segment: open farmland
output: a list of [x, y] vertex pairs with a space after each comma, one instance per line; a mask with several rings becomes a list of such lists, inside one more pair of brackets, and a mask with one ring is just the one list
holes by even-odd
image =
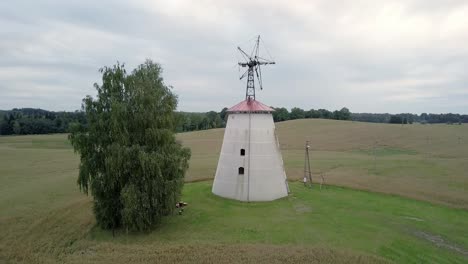
[[[326, 183], [345, 187], [326, 186], [309, 190], [298, 183], [291, 183], [292, 194], [287, 198], [269, 203], [242, 203], [216, 197], [210, 193], [211, 180], [186, 184], [182, 198], [191, 204], [182, 216], [175, 215], [167, 218], [157, 229], [147, 234], [126, 234], [119, 231], [114, 239], [111, 232], [100, 230], [94, 226], [91, 199], [80, 193], [76, 184], [78, 158], [73, 152], [64, 135], [0, 137], [0, 262], [49, 263], [59, 262], [72, 263], [143, 263], [161, 261], [184, 263], [192, 261], [225, 263], [232, 262], [273, 263], [291, 262], [366, 263], [405, 262], [462, 263], [468, 260], [468, 166], [468, 126], [428, 125], [395, 125], [359, 123], [325, 120], [297, 120], [277, 124], [277, 130], [289, 180], [302, 178], [304, 140], [311, 140], [314, 180], [323, 172]], [[191, 167], [187, 176], [188, 182], [213, 178], [224, 130], [215, 129], [178, 135], [181, 141], [192, 149]]]
[[[310, 140], [313, 177], [316, 182], [322, 181], [319, 175], [323, 174], [326, 183], [336, 185], [400, 195], [422, 200], [468, 209], [468, 125], [398, 125], [326, 120], [312, 120], [298, 120], [276, 123], [277, 131], [287, 175], [290, 180], [302, 180], [304, 163], [304, 140]], [[192, 149], [193, 156], [187, 177], [188, 181], [210, 179], [214, 177], [224, 129], [209, 130], [180, 134], [179, 138]]]

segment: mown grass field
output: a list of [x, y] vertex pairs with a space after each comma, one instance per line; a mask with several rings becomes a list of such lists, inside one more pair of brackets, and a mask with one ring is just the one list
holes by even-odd
[[[399, 195], [464, 209], [468, 209], [468, 125], [401, 125], [325, 120], [306, 120], [282, 121], [276, 125], [288, 179], [297, 181], [303, 177], [304, 159], [304, 142], [310, 139], [313, 177], [316, 182], [320, 182], [322, 173], [326, 183], [336, 185]], [[182, 134], [178, 137], [188, 146], [192, 148], [193, 155], [187, 179], [192, 180], [211, 179], [215, 173], [218, 157], [222, 142], [224, 129], [209, 130]]]
[[80, 193], [76, 184], [78, 158], [73, 152], [64, 135], [0, 137], [0, 263], [97, 263], [200, 262], [223, 263], [236, 262], [267, 263], [293, 263], [297, 262], [318, 263], [466, 263], [468, 259], [468, 137], [468, 126], [428, 125], [407, 126], [344, 122], [325, 120], [298, 120], [276, 124], [289, 179], [302, 178], [303, 158], [303, 140], [311, 140], [314, 177], [323, 172], [327, 184], [347, 187], [325, 186], [309, 190], [297, 182], [291, 183], [292, 194], [287, 198], [268, 203], [244, 203], [223, 199], [212, 195], [210, 189], [223, 134], [221, 129], [181, 134], [178, 138], [192, 149], [191, 167], [187, 176], [188, 181], [209, 180], [185, 184], [183, 197], [190, 205], [182, 216], [176, 215], [169, 217], [150, 234], [126, 234], [119, 231], [114, 239], [111, 232], [95, 228], [90, 198]]

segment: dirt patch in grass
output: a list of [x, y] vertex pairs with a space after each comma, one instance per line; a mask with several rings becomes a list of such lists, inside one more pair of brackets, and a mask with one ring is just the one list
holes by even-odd
[[468, 257], [468, 249], [462, 247], [451, 242], [446, 240], [440, 236], [438, 235], [432, 234], [428, 232], [418, 231], [417, 231], [413, 233], [416, 237], [423, 239], [432, 243], [438, 247], [445, 248], [450, 250]]
[[309, 206], [302, 204], [297, 204], [293, 206], [295, 207], [294, 208], [296, 212], [297, 213], [305, 213], [310, 212], [313, 210]]
[[402, 216], [402, 218], [414, 221], [422, 222], [426, 220], [420, 218], [409, 216]]

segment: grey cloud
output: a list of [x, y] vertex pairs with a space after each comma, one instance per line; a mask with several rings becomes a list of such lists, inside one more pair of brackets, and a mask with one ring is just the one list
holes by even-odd
[[467, 20], [458, 14], [467, 8], [466, 1], [414, 1], [355, 1], [345, 4], [332, 1], [301, 1], [289, 2], [261, 1], [249, 2], [217, 1], [198, 3], [188, 1], [178, 6], [170, 1], [21, 1], [0, 4], [0, 109], [19, 107], [38, 107], [54, 110], [78, 110], [83, 96], [94, 93], [92, 84], [99, 81], [98, 68], [121, 61], [131, 69], [148, 57], [162, 64], [166, 83], [174, 86], [174, 90], [179, 96], [179, 109], [187, 111], [218, 110], [242, 100], [245, 84], [239, 81], [235, 47], [240, 43], [246, 47], [245, 41], [258, 33], [262, 34], [268, 49], [278, 63], [263, 70], [265, 90], [257, 92], [259, 100], [269, 105], [291, 107], [336, 109], [345, 106], [356, 112], [457, 112], [468, 113], [467, 77], [465, 71], [468, 66], [468, 48], [459, 43], [468, 38], [468, 30], [464, 31]]

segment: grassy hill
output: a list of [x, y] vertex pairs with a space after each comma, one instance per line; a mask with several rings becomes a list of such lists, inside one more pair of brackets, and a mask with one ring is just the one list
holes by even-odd
[[[314, 119], [304, 119], [277, 123], [276, 127], [288, 179], [293, 180], [302, 179], [304, 162], [304, 142], [310, 140], [313, 177], [317, 183], [321, 181], [319, 174], [323, 174], [326, 183], [330, 184], [399, 195], [456, 207], [468, 209], [468, 125], [397, 125]], [[192, 149], [193, 156], [187, 177], [188, 181], [210, 179], [214, 176], [224, 131], [222, 128], [211, 130], [179, 134], [180, 140]]]
[[[80, 193], [76, 184], [78, 159], [66, 139], [66, 135], [0, 137], [0, 259], [0, 263], [20, 262], [27, 263], [105, 263], [190, 262], [313, 263], [382, 263], [394, 261], [398, 263], [465, 263], [468, 259], [468, 173], [468, 126], [428, 125], [412, 125], [408, 126], [324, 120], [297, 120], [276, 124], [288, 177], [293, 180], [301, 178], [303, 165], [303, 144], [306, 139], [311, 141], [314, 177], [323, 172], [326, 183], [345, 187], [326, 186], [310, 190], [298, 183], [291, 183], [292, 194], [287, 198], [268, 203], [242, 203], [220, 198], [210, 194], [211, 181], [188, 183], [184, 189], [184, 198], [190, 204], [184, 214], [169, 217], [155, 230], [149, 234], [118, 233], [114, 239], [111, 233], [94, 227], [91, 199]], [[223, 129], [178, 134], [180, 141], [192, 148], [191, 167], [187, 176], [188, 182], [213, 178], [222, 139]], [[376, 192], [360, 191], [355, 188]]]

